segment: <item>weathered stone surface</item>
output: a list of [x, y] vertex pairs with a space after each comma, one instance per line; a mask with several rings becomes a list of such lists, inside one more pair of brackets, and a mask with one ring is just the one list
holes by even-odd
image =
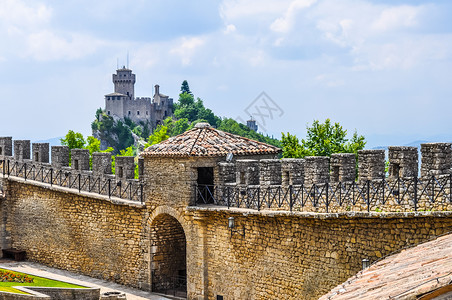
[[417, 177], [419, 172], [418, 167], [418, 151], [416, 147], [411, 147], [389, 146], [388, 149], [389, 167], [388, 169], [389, 177], [396, 178]]
[[12, 156], [12, 137], [0, 137], [0, 158], [11, 156]]
[[30, 140], [14, 140], [14, 159], [18, 161], [29, 160], [30, 158]]
[[452, 154], [451, 143], [426, 143], [421, 145], [422, 162], [421, 165], [421, 177], [434, 176], [451, 173], [452, 159]]
[[359, 180], [366, 180], [381, 179], [385, 177], [385, 150], [358, 150], [358, 176]]
[[316, 184], [320, 184], [324, 183], [329, 182], [329, 157], [317, 156], [310, 156], [305, 158], [305, 164], [304, 170], [305, 178], [304, 183], [307, 185]]
[[330, 162], [330, 181], [333, 183], [342, 182], [346, 182], [355, 181], [356, 175], [356, 161], [355, 154], [351, 153], [336, 153], [331, 155]]
[[51, 149], [51, 163], [52, 167], [57, 168], [65, 167], [69, 166], [69, 147], [67, 146], [52, 146]]

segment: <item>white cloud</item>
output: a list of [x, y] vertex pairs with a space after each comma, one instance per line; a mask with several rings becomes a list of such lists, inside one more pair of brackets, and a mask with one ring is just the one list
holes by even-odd
[[195, 54], [198, 48], [202, 46], [205, 42], [204, 38], [198, 37], [193, 37], [189, 38], [183, 37], [178, 43], [178, 45], [177, 45], [170, 50], [170, 53], [175, 54], [180, 57], [182, 65], [186, 66], [191, 64], [191, 60], [192, 58]]
[[236, 29], [235, 25], [231, 24], [230, 24], [228, 25], [227, 25], [225, 30], [224, 31], [225, 35], [226, 34], [232, 33], [236, 31]]
[[34, 5], [28, 5], [23, 2], [25, 1], [15, 0], [0, 0], [0, 23], [6, 31], [13, 31], [23, 29], [31, 29], [43, 24], [48, 23], [52, 15], [52, 9], [49, 7], [41, 3], [38, 3]]
[[303, 9], [308, 8], [318, 1], [316, 0], [295, 0], [291, 2], [285, 13], [283, 17], [278, 18], [272, 23], [270, 27], [272, 31], [285, 33], [292, 29], [297, 15], [298, 11]]
[[372, 23], [371, 27], [373, 30], [380, 31], [396, 30], [400, 28], [407, 27], [413, 27], [418, 24], [418, 16], [423, 7], [421, 6], [417, 7], [404, 5], [402, 6], [385, 8], [380, 14], [378, 18]]
[[91, 37], [78, 34], [71, 34], [66, 38], [59, 36], [52, 32], [48, 31], [42, 31], [30, 34], [27, 39], [28, 49], [27, 54], [39, 61], [61, 60], [62, 59], [66, 60], [77, 59], [93, 53], [98, 49], [103, 43]]
[[220, 15], [223, 19], [228, 21], [238, 19], [249, 18], [247, 19], [253, 18], [254, 22], [258, 18], [265, 16], [274, 16], [284, 12], [287, 6], [290, 2], [290, 0], [272, 1], [274, 0], [224, 0], [220, 5]]

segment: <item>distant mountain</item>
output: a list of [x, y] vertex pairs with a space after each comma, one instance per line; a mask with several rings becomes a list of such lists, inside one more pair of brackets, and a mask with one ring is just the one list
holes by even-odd
[[32, 143], [49, 143], [49, 146], [60, 146], [61, 144], [61, 143], [60, 139], [65, 137], [56, 137], [52, 138], [45, 140], [32, 141]]
[[403, 146], [408, 146], [420, 148], [420, 146], [421, 144], [430, 142], [431, 141], [421, 140], [416, 140], [418, 141], [414, 141]]

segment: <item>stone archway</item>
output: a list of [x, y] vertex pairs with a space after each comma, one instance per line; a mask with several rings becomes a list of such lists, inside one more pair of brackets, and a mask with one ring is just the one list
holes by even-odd
[[150, 263], [152, 290], [154, 292], [169, 294], [181, 297], [186, 297], [187, 293], [187, 272], [186, 251], [187, 245], [185, 232], [183, 227], [176, 217], [164, 210], [150, 219], [150, 240], [151, 244], [150, 255]]

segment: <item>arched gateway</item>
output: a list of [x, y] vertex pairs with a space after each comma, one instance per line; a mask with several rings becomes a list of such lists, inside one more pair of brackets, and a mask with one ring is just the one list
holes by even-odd
[[234, 158], [274, 158], [280, 150], [275, 147], [217, 130], [204, 123], [198, 123], [194, 128], [180, 135], [168, 139], [158, 144], [148, 147], [142, 154], [144, 168], [145, 192], [151, 214], [148, 221], [150, 247], [149, 252], [150, 273], [149, 277], [152, 291], [157, 292], [171, 293], [184, 297], [183, 292], [188, 299], [207, 299], [208, 295], [208, 274], [207, 265], [208, 249], [206, 236], [207, 228], [203, 216], [195, 214], [188, 209], [195, 204], [196, 200], [211, 204], [215, 191], [214, 186], [220, 178], [218, 163], [224, 161], [228, 155], [232, 154]]
[[168, 214], [160, 214], [152, 221], [150, 229], [150, 235], [151, 247], [150, 251], [151, 259], [151, 271], [152, 291], [173, 294], [177, 296], [186, 297], [187, 292], [186, 285], [187, 266], [186, 263], [186, 237], [182, 226], [178, 220]]

